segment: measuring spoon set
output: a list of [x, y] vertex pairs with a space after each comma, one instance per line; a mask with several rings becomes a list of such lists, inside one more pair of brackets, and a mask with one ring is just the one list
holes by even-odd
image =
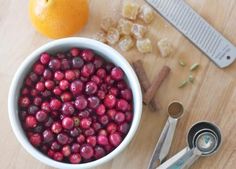
[[168, 107], [168, 112], [169, 116], [158, 141], [149, 164], [148, 169], [186, 169], [190, 167], [199, 157], [204, 156], [209, 156], [215, 153], [219, 148], [221, 144], [221, 133], [218, 127], [214, 124], [210, 122], [205, 121], [201, 121], [196, 123], [192, 126], [188, 132], [187, 139], [187, 144], [188, 146], [172, 157], [166, 161], [165, 160], [169, 152], [175, 131], [178, 120], [181, 118], [184, 112], [184, 109], [182, 104], [178, 102], [172, 102]]

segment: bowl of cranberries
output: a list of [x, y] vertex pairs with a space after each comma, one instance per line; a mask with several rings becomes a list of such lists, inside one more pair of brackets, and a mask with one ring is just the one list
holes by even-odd
[[135, 73], [129, 63], [116, 51], [110, 47], [104, 44], [94, 40], [85, 38], [67, 38], [50, 42], [37, 49], [25, 59], [18, 69], [11, 83], [8, 100], [9, 116], [12, 128], [18, 140], [25, 149], [34, 157], [44, 163], [50, 166], [63, 169], [82, 169], [95, 167], [114, 158], [118, 154], [125, 149], [132, 139], [138, 127], [140, 121], [142, 110], [142, 96], [140, 86]]

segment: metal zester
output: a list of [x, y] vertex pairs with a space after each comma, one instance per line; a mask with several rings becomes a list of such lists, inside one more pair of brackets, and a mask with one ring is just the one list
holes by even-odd
[[195, 45], [213, 61], [219, 68], [224, 68], [232, 64], [236, 58], [236, 47], [220, 33], [217, 31], [209, 24], [199, 15], [183, 0], [145, 0], [149, 4], [163, 17], [175, 27]]

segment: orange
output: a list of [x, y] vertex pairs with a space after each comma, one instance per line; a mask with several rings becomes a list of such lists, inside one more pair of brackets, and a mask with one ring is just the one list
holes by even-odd
[[61, 38], [65, 37], [70, 36], [81, 30], [87, 22], [89, 13], [88, 1], [86, 0], [30, 0], [29, 3], [29, 13], [32, 24], [33, 24], [37, 31], [48, 37], [53, 38]]

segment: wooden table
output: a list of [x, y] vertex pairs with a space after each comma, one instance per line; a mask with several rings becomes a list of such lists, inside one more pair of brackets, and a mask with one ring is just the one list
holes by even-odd
[[[221, 128], [223, 136], [223, 143], [219, 152], [212, 157], [202, 158], [194, 164], [193, 169], [231, 169], [235, 168], [236, 162], [236, 99], [236, 63], [229, 68], [222, 70], [218, 68], [187, 40], [171, 26], [158, 15], [156, 15], [155, 22], [153, 22], [148, 36], [152, 37], [153, 43], [163, 37], [169, 38], [173, 43], [175, 47], [175, 55], [168, 58], [161, 58], [157, 48], [154, 44], [154, 54], [142, 55], [135, 50], [126, 53], [122, 53], [130, 62], [138, 59], [142, 59], [151, 81], [163, 65], [168, 65], [172, 68], [172, 72], [159, 91], [158, 95], [162, 108], [160, 112], [150, 112], [148, 108], [144, 107], [141, 123], [136, 135], [133, 140], [124, 152], [119, 155], [112, 161], [104, 165], [96, 168], [99, 169], [146, 169], [151, 155], [167, 117], [166, 109], [168, 104], [175, 99], [183, 102], [186, 110], [184, 115], [177, 127], [177, 131], [174, 138], [174, 142], [171, 149], [170, 156], [182, 149], [186, 144], [185, 138], [189, 127], [194, 123], [200, 120], [207, 120], [215, 122]], [[8, 118], [7, 101], [8, 90], [13, 76], [18, 67], [28, 54], [40, 46], [51, 40], [41, 35], [34, 30], [29, 22], [27, 10], [27, 0], [0, 0], [0, 106], [1, 119], [0, 126], [0, 163], [2, 169], [45, 169], [49, 168], [32, 157], [25, 151], [17, 141], [11, 129]], [[187, 0], [190, 5], [195, 9], [205, 18], [236, 45], [236, 0], [226, 0], [222, 1], [216, 0]], [[97, 0], [90, 0], [90, 18], [88, 23], [84, 30], [75, 36], [80, 36], [91, 37], [99, 28], [100, 19], [106, 16], [111, 15], [118, 18], [123, 1]], [[188, 68], [181, 68], [177, 62], [177, 58], [182, 58], [190, 65], [198, 61], [201, 65], [200, 69], [195, 73], [196, 79], [195, 83], [183, 89], [178, 89], [177, 87], [180, 80], [185, 79], [188, 75]], [[137, 0], [141, 3], [145, 2]]]

